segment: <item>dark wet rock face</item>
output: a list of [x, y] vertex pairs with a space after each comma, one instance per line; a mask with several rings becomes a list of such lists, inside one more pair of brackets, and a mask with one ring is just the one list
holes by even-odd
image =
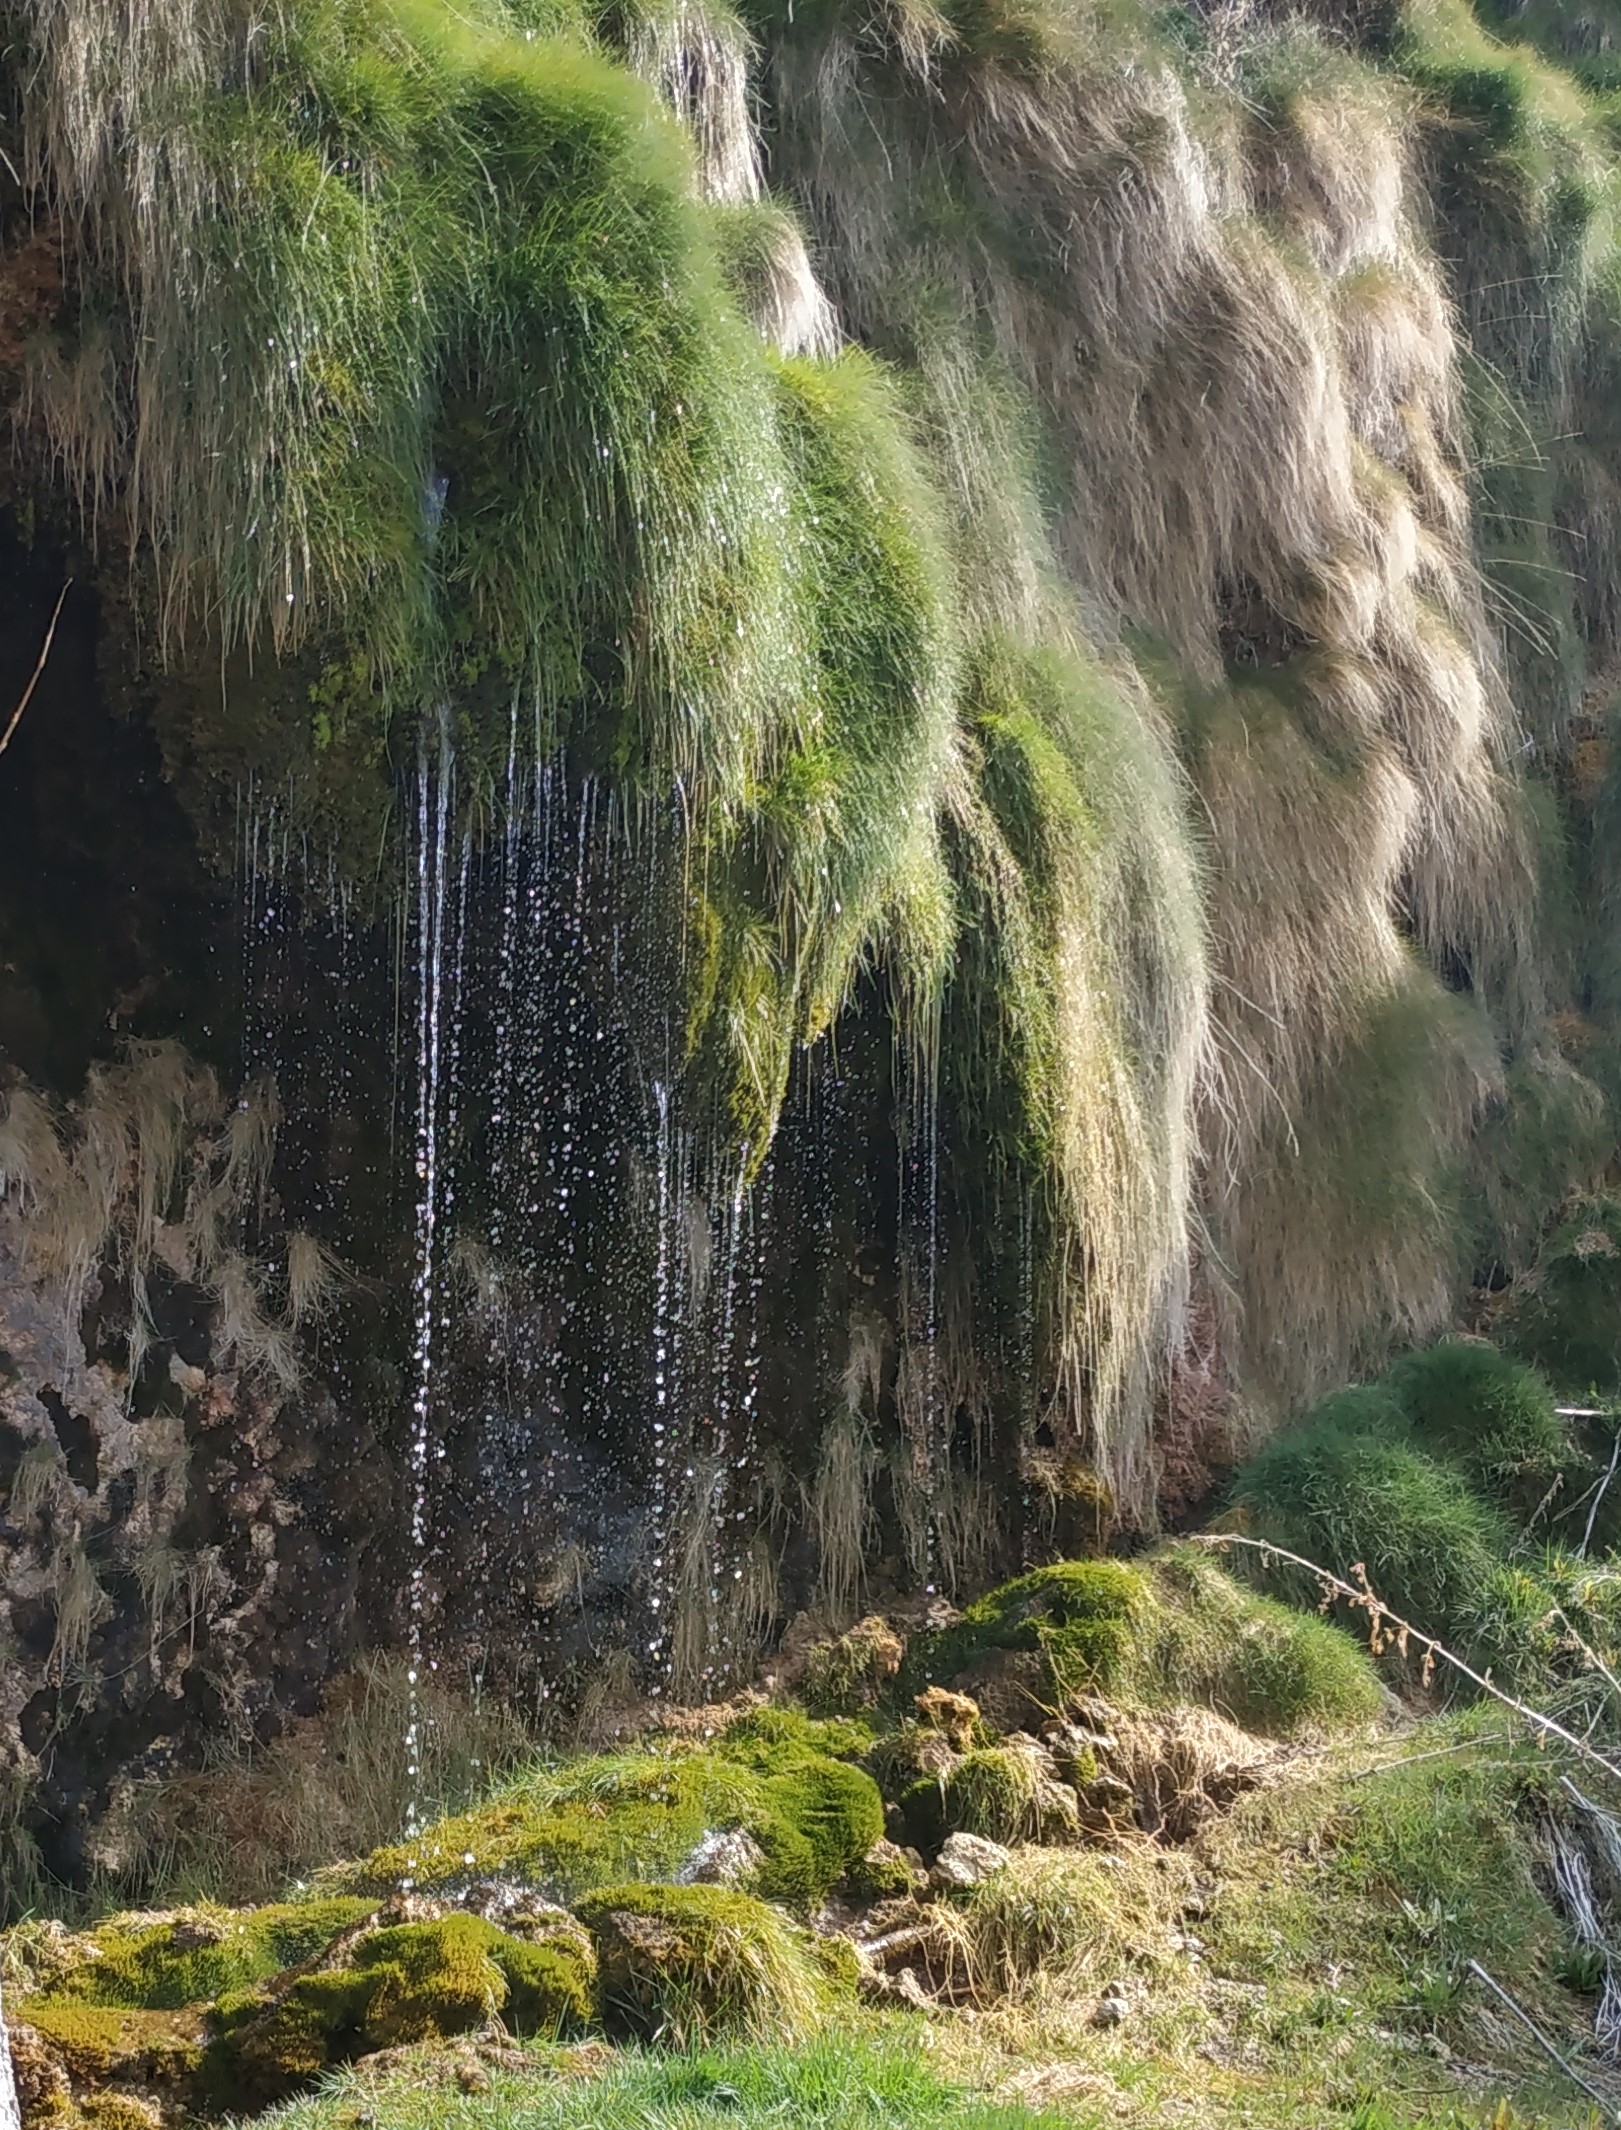
[[364, 1431], [317, 1385], [284, 1394], [216, 1357], [218, 1301], [158, 1264], [145, 1281], [150, 1322], [132, 1382], [128, 1341], [111, 1334], [116, 1272], [107, 1264], [90, 1271], [77, 1320], [63, 1278], [42, 1268], [23, 1214], [0, 1205], [0, 1645], [0, 1782], [26, 1795], [25, 1823], [49, 1871], [71, 1880], [128, 1866], [128, 1832], [140, 1783], [198, 1758], [210, 1734], [268, 1735], [285, 1713], [302, 1711], [362, 1642], [362, 1582], [369, 1540], [387, 1524], [388, 1474]]

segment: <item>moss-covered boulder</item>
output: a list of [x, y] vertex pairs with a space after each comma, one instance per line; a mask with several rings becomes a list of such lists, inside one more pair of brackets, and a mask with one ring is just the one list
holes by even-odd
[[[1133, 1632], [1147, 1602], [1145, 1580], [1137, 1569], [1111, 1559], [1056, 1563], [1012, 1580], [970, 1606], [957, 1624], [928, 1639], [918, 1652], [914, 1670], [917, 1684], [959, 1682], [998, 1719], [1011, 1725], [1059, 1708], [1074, 1694], [1108, 1687], [1129, 1656]], [[999, 1660], [1010, 1657], [1027, 1661], [1010, 1665]]]
[[278, 1987], [226, 1997], [215, 2007], [208, 2082], [219, 2099], [270, 2101], [291, 2093], [333, 2065], [401, 2044], [444, 2039], [482, 2027], [497, 2017], [517, 2035], [561, 2036], [581, 2030], [593, 2016], [596, 1959], [589, 1937], [566, 1921], [540, 1941], [516, 1938], [479, 1917], [461, 1913], [381, 1928], [354, 1941], [346, 1964], [292, 1976]]
[[870, 1776], [837, 1754], [864, 1752], [873, 1734], [860, 1725], [817, 1724], [793, 1711], [762, 1708], [701, 1747], [683, 1741], [585, 1758], [531, 1771], [484, 1805], [431, 1826], [409, 1843], [392, 1845], [328, 1876], [333, 1890], [380, 1893], [402, 1884], [435, 1890], [487, 1877], [515, 1879], [566, 1900], [607, 1883], [680, 1879], [707, 1836], [736, 1829], [749, 1835], [763, 1857], [752, 1891], [800, 1910], [813, 1908], [884, 1832], [882, 1801]]
[[57, 2001], [145, 2010], [175, 2009], [205, 2003], [267, 1979], [320, 1953], [374, 1910], [375, 1902], [358, 1896], [239, 1909], [202, 1905], [151, 1914], [133, 1913], [114, 1916], [88, 1933], [73, 1938], [61, 1933], [21, 1942], [19, 1959], [35, 1963], [39, 1992]]
[[631, 1884], [597, 1891], [578, 1904], [578, 1914], [595, 1939], [599, 1966], [599, 2005], [604, 2024], [613, 2034], [690, 2048], [725, 2036], [780, 2040], [802, 2037], [818, 2023], [837, 1984], [814, 1939], [770, 1906], [746, 1894], [722, 1887]]
[[29, 2125], [101, 2119], [135, 2109], [151, 2124], [156, 2105], [170, 2110], [188, 2100], [205, 2055], [206, 2034], [200, 2012], [149, 2010], [32, 1998], [7, 2007], [18, 2087]]
[[[1196, 1703], [1265, 1735], [1294, 1736], [1328, 1731], [1370, 1717], [1377, 1708], [1379, 1685], [1365, 1653], [1350, 1636], [1312, 1611], [1276, 1602], [1240, 1583], [1197, 1546], [1171, 1546], [1130, 1564], [1109, 1560], [1058, 1563], [1017, 1578], [970, 1606], [956, 1625], [925, 1642], [915, 1660], [918, 1674], [972, 1691], [993, 1723], [1005, 1730], [1034, 1729], [1078, 1698], [1098, 1693], [1114, 1703], [1151, 1707]], [[903, 1738], [916, 1745], [932, 1727], [924, 1704], [941, 1696], [938, 1685], [919, 1698], [920, 1726], [879, 1744], [868, 1765], [893, 1762]], [[950, 1766], [919, 1766], [911, 1781], [950, 1780]], [[920, 1791], [906, 1807], [914, 1818], [927, 1804]], [[912, 1784], [894, 1783], [884, 1794], [904, 1799]], [[958, 1752], [971, 1744], [967, 1733], [951, 1741]]]
[[1061, 1780], [1053, 1755], [1036, 1740], [1018, 1735], [1002, 1745], [978, 1749], [963, 1756], [944, 1780], [941, 1790], [942, 1819], [948, 1831], [972, 1834], [1003, 1844], [1037, 1843], [1048, 1844], [1075, 1839], [1081, 1826], [1076, 1790]]

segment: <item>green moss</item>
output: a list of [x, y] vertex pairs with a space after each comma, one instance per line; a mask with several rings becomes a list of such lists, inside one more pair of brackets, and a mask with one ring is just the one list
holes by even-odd
[[406, 1878], [424, 1889], [478, 1875], [513, 1875], [563, 1898], [627, 1875], [673, 1878], [705, 1833], [739, 1827], [753, 1837], [764, 1854], [760, 1891], [802, 1909], [814, 1906], [883, 1832], [882, 1805], [871, 1778], [821, 1749], [861, 1750], [872, 1734], [848, 1726], [820, 1725], [793, 1711], [771, 1710], [747, 1717], [710, 1748], [593, 1756], [529, 1773], [484, 1806], [428, 1828], [410, 1845], [395, 1845], [338, 1875], [343, 1882], [383, 1889]]
[[809, 1754], [837, 1760], [859, 1759], [869, 1751], [875, 1739], [871, 1724], [862, 1717], [843, 1712], [828, 1716], [808, 1715], [788, 1706], [764, 1705], [735, 1719], [721, 1735], [718, 1751], [767, 1773], [801, 1761]]
[[589, 2021], [594, 2003], [594, 1961], [585, 1942], [563, 1932], [538, 1945], [510, 1936], [481, 1918], [456, 1913], [437, 1920], [391, 1926], [359, 1939], [346, 1966], [300, 1977], [278, 1993], [224, 2000], [214, 2009], [209, 2081], [224, 2096], [241, 2085], [263, 2101], [289, 2094], [330, 2067], [384, 2048], [448, 2037], [484, 2026], [499, 2014], [514, 2032], [555, 2037], [577, 2031]]
[[882, 1841], [847, 1870], [839, 1889], [858, 1902], [873, 1903], [905, 1896], [913, 1890], [914, 1868], [893, 1844]]
[[203, 2003], [263, 1979], [313, 1956], [370, 1912], [372, 1902], [356, 1897], [272, 1905], [256, 1910], [188, 1909], [158, 1921], [144, 1921], [140, 1916], [116, 1917], [89, 1934], [84, 1942], [93, 1955], [53, 1984], [53, 1994], [99, 2005], [160, 2009]]
[[234, 2004], [209, 2050], [206, 2080], [222, 2103], [245, 2095], [262, 2104], [282, 2099], [320, 2076], [331, 2065], [355, 2059], [367, 2049], [365, 2018], [380, 1977], [375, 1970], [340, 1969], [304, 1976], [253, 2014], [241, 2003]]
[[1077, 1832], [1077, 1809], [1073, 1791], [1052, 1781], [1031, 1753], [1011, 1747], [989, 1747], [968, 1753], [949, 1771], [940, 1787], [944, 1821], [949, 1830], [977, 1834], [1006, 1845], [1060, 1840]]
[[1529, 1518], [1554, 1484], [1575, 1473], [1581, 1464], [1546, 1381], [1533, 1370], [1482, 1343], [1446, 1339], [1431, 1348], [1405, 1356], [1384, 1378], [1386, 1387], [1408, 1417], [1416, 1443], [1458, 1467], [1479, 1491], [1498, 1500], [1519, 1521]]
[[1054, 1708], [1073, 1695], [1093, 1689], [1106, 1690], [1129, 1658], [1133, 1635], [1148, 1596], [1141, 1572], [1113, 1560], [1063, 1562], [1036, 1570], [1001, 1587], [967, 1608], [958, 1624], [923, 1643], [918, 1656], [919, 1677], [944, 1683], [963, 1675], [977, 1661], [996, 1651], [1035, 1652], [1044, 1659], [1047, 1686]]
[[199, 2022], [172, 2012], [128, 2009], [36, 1998], [23, 2000], [14, 2015], [36, 2029], [75, 2080], [94, 2085], [116, 2078], [160, 2084], [178, 2084], [192, 2077], [203, 2063], [204, 2045]]
[[579, 1903], [577, 1912], [597, 1942], [601, 2015], [611, 2032], [688, 2047], [726, 2036], [780, 2037], [807, 2034], [819, 2021], [828, 1998], [828, 1977], [810, 1939], [764, 1903], [728, 1888], [630, 1885], [600, 1890]]

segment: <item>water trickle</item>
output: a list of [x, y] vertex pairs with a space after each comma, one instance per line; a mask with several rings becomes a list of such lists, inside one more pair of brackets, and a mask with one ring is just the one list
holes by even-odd
[[935, 1044], [899, 1056], [900, 1250], [901, 1321], [906, 1346], [896, 1392], [909, 1464], [908, 1489], [911, 1499], [904, 1513], [912, 1565], [931, 1594], [938, 1588], [940, 1565], [938, 1516], [948, 1448], [939, 1366], [939, 1277], [940, 1255], [938, 1075]]
[[657, 1080], [651, 1088], [656, 1114], [655, 1171], [655, 1256], [652, 1336], [652, 1407], [653, 1465], [650, 1503], [654, 1546], [649, 1603], [655, 1622], [648, 1649], [662, 1669], [667, 1669], [670, 1653], [669, 1599], [671, 1594], [671, 1538], [670, 1459], [674, 1410], [674, 1341], [672, 1313], [676, 1243], [671, 1169], [673, 1141], [669, 1089]]
[[4, 2005], [0, 2002], [0, 2130], [21, 2130], [21, 2118], [4, 2016]]
[[447, 718], [442, 724], [436, 753], [425, 751], [419, 771], [414, 847], [416, 952], [417, 1088], [415, 1135], [416, 1210], [412, 1356], [413, 1380], [408, 1468], [411, 1494], [408, 1617], [407, 1839], [416, 1835], [422, 1822], [425, 1737], [420, 1688], [427, 1663], [425, 1636], [431, 1544], [429, 1521], [430, 1482], [436, 1447], [433, 1428], [436, 1353], [445, 1319], [441, 1238], [449, 1210], [444, 1190], [454, 1170], [442, 1159], [455, 1125], [455, 1066], [462, 974], [461, 943], [468, 865], [465, 846], [454, 899], [449, 888], [454, 766]]

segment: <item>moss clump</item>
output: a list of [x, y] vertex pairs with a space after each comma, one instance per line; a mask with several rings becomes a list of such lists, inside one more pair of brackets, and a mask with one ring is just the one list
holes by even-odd
[[806, 1657], [799, 1690], [808, 1708], [820, 1715], [848, 1714], [852, 1710], [874, 1708], [900, 1670], [905, 1648], [900, 1638], [881, 1616], [873, 1615], [859, 1621], [843, 1634], [815, 1644]]
[[35, 2030], [74, 2082], [98, 2086], [117, 2078], [155, 2084], [180, 2084], [194, 2075], [203, 2062], [204, 2044], [198, 2021], [169, 2012], [118, 2008], [33, 1998], [16, 2007], [15, 2017]]
[[723, 2037], [782, 2038], [807, 2034], [819, 2021], [831, 1990], [828, 1975], [811, 1939], [765, 1903], [731, 1889], [707, 1886], [673, 1887], [642, 1884], [603, 1889], [580, 1903], [577, 1912], [596, 1942], [599, 1964], [599, 2005], [608, 2030], [632, 2038], [661, 2040], [683, 2049]]
[[815, 1906], [884, 1833], [883, 1803], [875, 1781], [865, 1772], [829, 1755], [828, 1747], [862, 1752], [872, 1745], [871, 1732], [858, 1725], [811, 1721], [792, 1711], [761, 1709], [741, 1719], [722, 1736], [722, 1750], [760, 1772], [764, 1812], [749, 1829], [766, 1856], [757, 1891], [801, 1910]]
[[115, 1917], [80, 1941], [85, 1957], [51, 1982], [51, 1996], [94, 2005], [167, 2010], [212, 2001], [316, 1956], [342, 1932], [364, 1919], [374, 1904], [362, 1897], [342, 1897], [240, 1910], [197, 1907], [150, 1919], [139, 1915]]
[[995, 1590], [968, 1608], [959, 1623], [927, 1641], [920, 1654], [920, 1667], [926, 1679], [948, 1681], [968, 1673], [976, 1663], [997, 1652], [1033, 1653], [1042, 1659], [1042, 1688], [1055, 1708], [1077, 1693], [1108, 1688], [1128, 1661], [1134, 1633], [1149, 1597], [1144, 1579], [1138, 1570], [1110, 1559], [1059, 1563], [1033, 1571]]
[[882, 1802], [870, 1777], [829, 1751], [865, 1751], [872, 1734], [861, 1726], [815, 1723], [794, 1711], [761, 1710], [743, 1719], [710, 1747], [599, 1755], [528, 1773], [486, 1805], [430, 1827], [411, 1844], [393, 1845], [337, 1875], [339, 1883], [382, 1890], [405, 1879], [427, 1889], [482, 1875], [515, 1876], [566, 1899], [634, 1873], [645, 1879], [674, 1877], [706, 1833], [736, 1828], [747, 1832], [763, 1852], [759, 1891], [798, 1908], [813, 1907], [883, 1832]]
[[1178, 1546], [1156, 1555], [1150, 1563], [1154, 1601], [1140, 1634], [1133, 1681], [1136, 1698], [1149, 1704], [1189, 1701], [1206, 1705], [1249, 1731], [1280, 1737], [1326, 1734], [1373, 1718], [1380, 1704], [1377, 1674], [1365, 1650], [1351, 1635], [1316, 1612], [1302, 1611], [1246, 1587], [1195, 1546]]
[[840, 1889], [856, 1901], [871, 1903], [906, 1896], [914, 1890], [915, 1867], [892, 1841], [876, 1842], [870, 1851], [847, 1871]]
[[1080, 1826], [1075, 1791], [1056, 1780], [1050, 1754], [1023, 1744], [978, 1749], [964, 1756], [946, 1776], [941, 1787], [942, 1814], [948, 1829], [979, 1835], [1004, 1844], [1054, 1842], [1075, 1836]]
[[1417, 1444], [1457, 1466], [1480, 1492], [1497, 1499], [1520, 1520], [1530, 1515], [1549, 1490], [1581, 1462], [1558, 1414], [1547, 1381], [1534, 1370], [1483, 1343], [1445, 1340], [1400, 1360], [1384, 1379], [1386, 1388], [1405, 1413]]
[[481, 1918], [457, 1913], [434, 1921], [395, 1925], [367, 1935], [354, 1946], [350, 1965], [296, 1978], [282, 1993], [268, 1998], [239, 1993], [215, 2006], [210, 2081], [223, 2097], [242, 2087], [267, 2100], [291, 2093], [329, 2067], [383, 2048], [447, 2037], [483, 2026], [498, 2014], [515, 2033], [560, 2036], [589, 2023], [594, 2001], [594, 1955], [582, 1935], [560, 1933], [541, 1944], [513, 1938]]

